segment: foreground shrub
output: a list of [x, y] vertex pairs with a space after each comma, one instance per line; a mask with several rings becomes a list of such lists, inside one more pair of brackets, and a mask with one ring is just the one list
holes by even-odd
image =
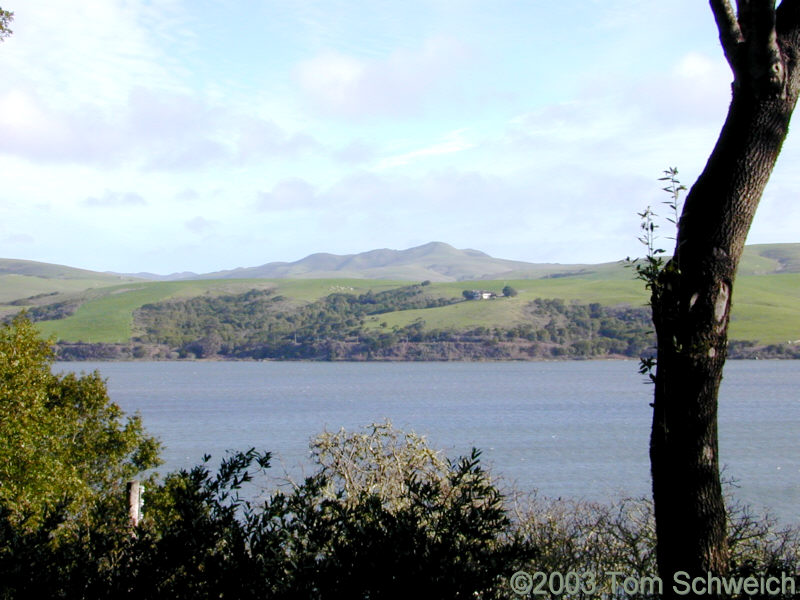
[[0, 325], [0, 497], [5, 517], [23, 527], [35, 527], [46, 513], [64, 515], [63, 529], [86, 518], [92, 506], [104, 496], [119, 494], [126, 480], [158, 464], [159, 442], [145, 432], [139, 416], [125, 418], [121, 409], [109, 399], [105, 382], [98, 373], [82, 375], [52, 373], [53, 351], [24, 316], [18, 316], [11, 323]]
[[[654, 597], [645, 586], [639, 594], [613, 588], [611, 573], [624, 574], [615, 576], [618, 584], [628, 576], [640, 582], [657, 574], [655, 547], [655, 524], [651, 500], [644, 498], [625, 498], [612, 503], [599, 503], [583, 501], [542, 499], [534, 496], [517, 496], [512, 504], [515, 525], [525, 544], [537, 549], [536, 559], [523, 567], [527, 572], [594, 573], [598, 593], [594, 595], [577, 594], [570, 598], [624, 598], [634, 600]], [[800, 529], [796, 527], [779, 527], [777, 521], [768, 516], [755, 516], [749, 508], [729, 497], [727, 501], [729, 546], [732, 553], [728, 578], [742, 579], [752, 575], [757, 578], [770, 576], [780, 578], [783, 573], [796, 579], [796, 589], [800, 591]], [[740, 596], [751, 598], [794, 598], [798, 596], [773, 594], [762, 596]], [[664, 582], [665, 589], [672, 582]]]
[[[599, 585], [595, 594], [575, 594], [569, 598], [649, 598], [646, 590], [636, 595], [609, 587], [611, 572], [639, 579], [655, 575], [654, 528], [650, 501], [630, 498], [608, 504], [544, 499], [516, 494], [505, 496], [481, 465], [479, 451], [451, 462], [430, 449], [423, 438], [397, 431], [388, 423], [373, 425], [360, 432], [323, 433], [311, 443], [318, 470], [306, 480], [278, 490], [256, 503], [252, 487], [269, 469], [270, 454], [250, 450], [229, 455], [215, 473], [205, 464], [171, 474], [147, 492], [145, 517], [136, 529], [128, 523], [124, 500], [117, 496], [99, 497], [91, 506], [92, 515], [54, 545], [54, 537], [69, 517], [68, 502], [48, 509], [36, 527], [19, 528], [4, 505], [0, 505], [0, 598], [268, 599], [514, 598], [508, 578], [516, 571], [594, 573]], [[796, 529], [780, 529], [769, 519], [756, 517], [732, 502], [730, 518], [731, 576], [795, 574], [800, 563], [800, 538]]]
[[[171, 474], [147, 495], [147, 516], [136, 529], [124, 525], [124, 506], [119, 506], [107, 529], [83, 527], [57, 547], [44, 543], [59, 526], [63, 515], [55, 511], [35, 530], [0, 529], [0, 567], [13, 564], [20, 568], [3, 570], [0, 597], [133, 598], [201, 599], [206, 598], [391, 598], [417, 596], [443, 598], [498, 598], [505, 597], [507, 566], [512, 560], [519, 564], [533, 557], [532, 548], [515, 536], [500, 493], [480, 465], [479, 451], [453, 462], [436, 463], [436, 468], [428, 472], [407, 465], [394, 472], [395, 482], [379, 481], [381, 490], [397, 490], [397, 496], [348, 484], [330, 464], [321, 465], [318, 472], [290, 490], [277, 491], [259, 504], [243, 499], [242, 488], [269, 465], [269, 455], [251, 451], [229, 455], [215, 475], [204, 465]], [[378, 425], [376, 443], [402, 439], [390, 427]], [[415, 456], [422, 446], [397, 443], [394, 456]], [[40, 577], [23, 564], [49, 570], [48, 577]], [[110, 508], [97, 504], [97, 511]]]

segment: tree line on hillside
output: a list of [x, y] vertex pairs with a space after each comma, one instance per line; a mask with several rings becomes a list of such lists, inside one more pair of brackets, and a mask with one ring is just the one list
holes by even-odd
[[[427, 292], [428, 282], [389, 290], [359, 294], [337, 292], [303, 306], [270, 290], [254, 289], [243, 293], [169, 300], [142, 306], [134, 315], [138, 335], [125, 344], [59, 342], [56, 347], [60, 360], [257, 359], [286, 360], [515, 360], [614, 357], [638, 358], [652, 354], [654, 341], [649, 311], [645, 308], [615, 307], [539, 298], [523, 305], [521, 323], [507, 327], [473, 326], [469, 327], [431, 328], [422, 320], [391, 328], [378, 317], [389, 312], [440, 307], [466, 301], [462, 298], [437, 297]], [[760, 345], [754, 342], [731, 340], [729, 347], [730, 358], [800, 358], [800, 348], [791, 344]], [[32, 322], [68, 317], [78, 304], [62, 302], [32, 308], [25, 313]], [[517, 290], [503, 289], [504, 296], [514, 297]]]
[[627, 307], [604, 307], [597, 303], [588, 304], [570, 303], [557, 299], [537, 299], [524, 306], [524, 323], [510, 327], [474, 327], [439, 329], [428, 328], [423, 320], [391, 328], [384, 322], [376, 322], [374, 317], [388, 312], [444, 306], [464, 301], [458, 298], [438, 298], [425, 295], [424, 286], [414, 285], [378, 293], [354, 294], [337, 293], [303, 306], [293, 306], [270, 290], [252, 290], [242, 294], [174, 300], [145, 305], [135, 313], [135, 325], [142, 332], [133, 342], [168, 346], [181, 357], [254, 359], [378, 360], [382, 359], [429, 360], [578, 357], [591, 357], [613, 355], [638, 357], [652, 345], [649, 317], [646, 310]]
[[[302, 305], [270, 290], [254, 289], [243, 293], [168, 300], [143, 306], [133, 314], [137, 335], [126, 343], [59, 342], [55, 347], [60, 360], [259, 359], [284, 360], [510, 360], [585, 358], [617, 356], [636, 358], [651, 355], [653, 344], [652, 325], [648, 309], [539, 298], [522, 305], [520, 323], [505, 327], [470, 326], [466, 327], [431, 328], [421, 318], [404, 326], [389, 327], [379, 316], [390, 312], [441, 307], [466, 300], [432, 295], [426, 289], [429, 282], [389, 290], [359, 294], [336, 292], [314, 302]], [[800, 358], [800, 348], [791, 344], [760, 345], [749, 341], [730, 341], [729, 356], [733, 358]], [[25, 315], [33, 322], [69, 317], [78, 304], [61, 302], [29, 308]], [[514, 297], [517, 291], [507, 287], [503, 296]], [[3, 321], [9, 324], [13, 315]]]

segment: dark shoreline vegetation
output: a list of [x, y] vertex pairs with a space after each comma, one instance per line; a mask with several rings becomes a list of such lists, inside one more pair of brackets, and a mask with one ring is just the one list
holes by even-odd
[[[141, 361], [228, 361], [243, 360], [385, 362], [396, 361], [461, 361], [465, 362], [494, 361], [600, 360], [629, 359], [638, 358], [625, 354], [603, 354], [583, 355], [555, 346], [533, 346], [524, 342], [487, 339], [478, 341], [450, 342], [436, 341], [427, 343], [405, 342], [401, 346], [385, 349], [379, 352], [371, 351], [367, 344], [360, 342], [345, 342], [321, 344], [288, 344], [276, 349], [281, 352], [265, 357], [212, 355], [199, 357], [190, 351], [183, 353], [166, 345], [137, 343], [119, 344], [58, 342], [54, 347], [58, 360], [66, 362]], [[782, 344], [759, 345], [755, 342], [734, 340], [729, 343], [729, 360], [783, 360], [800, 358], [800, 348], [794, 345]], [[543, 349], [550, 352], [550, 356], [538, 353]]]

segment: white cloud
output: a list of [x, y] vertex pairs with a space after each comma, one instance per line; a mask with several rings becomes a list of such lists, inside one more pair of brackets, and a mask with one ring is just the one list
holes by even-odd
[[29, 245], [34, 243], [35, 241], [34, 237], [28, 234], [8, 234], [10, 235], [5, 235], [0, 238], [3, 244], [16, 245]]
[[107, 166], [121, 166], [131, 164], [150, 170], [191, 170], [213, 165], [233, 165], [250, 164], [274, 157], [285, 159], [296, 157], [306, 152], [323, 149], [312, 136], [302, 133], [288, 133], [271, 120], [238, 113], [223, 105], [210, 104], [201, 97], [134, 87], [124, 103], [116, 107], [112, 118], [94, 104], [83, 104], [73, 109], [50, 105], [34, 93], [16, 89], [0, 95], [0, 153], [38, 161]]
[[334, 150], [331, 155], [334, 159], [344, 163], [353, 165], [365, 163], [371, 160], [375, 157], [377, 152], [373, 144], [367, 142], [361, 139], [351, 141], [344, 146]]
[[317, 196], [314, 187], [304, 180], [295, 178], [281, 181], [269, 192], [258, 192], [257, 208], [262, 211], [279, 211], [288, 210], [305, 209], [315, 204], [317, 200]]
[[161, 52], [152, 25], [168, 15], [170, 2], [161, 2], [157, 11], [142, 1], [93, 0], [77, 3], [54, 2], [43, 0], [26, 0], [23, 6], [15, 9], [15, 29], [14, 42], [3, 49], [4, 58], [0, 73], [7, 85], [16, 86], [22, 81], [33, 83], [57, 104], [72, 107], [87, 103], [96, 104], [105, 101], [117, 103], [123, 100], [131, 87], [144, 81], [151, 85], [170, 88], [181, 87], [172, 71], [170, 58]]
[[330, 114], [351, 117], [379, 115], [408, 115], [420, 112], [431, 99], [442, 83], [451, 78], [464, 62], [468, 54], [465, 46], [451, 37], [438, 37], [427, 40], [422, 47], [414, 51], [397, 51], [384, 60], [368, 60], [333, 51], [327, 51], [301, 63], [297, 69], [297, 79], [302, 90], [319, 109]]
[[381, 160], [377, 168], [381, 169], [409, 164], [414, 161], [430, 157], [460, 152], [474, 147], [476, 145], [466, 138], [466, 130], [462, 129], [450, 133], [441, 140], [434, 143], [426, 147], [414, 150], [397, 155], [387, 157]]
[[102, 207], [106, 208], [111, 207], [136, 206], [144, 206], [148, 204], [138, 193], [130, 192], [113, 192], [109, 190], [105, 190], [102, 196], [98, 197], [88, 197], [84, 202], [85, 205], [91, 207]]
[[631, 96], [638, 99], [646, 119], [651, 123], [657, 123], [666, 126], [707, 126], [710, 122], [718, 130], [724, 119], [730, 99], [732, 74], [721, 52], [713, 57], [696, 52], [687, 53], [680, 57], [669, 72], [659, 77], [654, 77], [645, 82], [639, 88], [630, 90]]
[[200, 198], [200, 194], [195, 189], [189, 188], [185, 188], [179, 192], [175, 195], [175, 199], [181, 202], [192, 202], [197, 200]]
[[253, 117], [240, 117], [235, 119], [233, 130], [236, 146], [235, 155], [239, 163], [247, 163], [267, 157], [294, 158], [306, 152], [320, 149], [320, 144], [310, 135], [303, 133], [289, 134], [273, 122]]
[[15, 35], [4, 47], [0, 70], [0, 153], [38, 163], [57, 162], [107, 167], [131, 166], [165, 170], [191, 170], [220, 164], [234, 165], [251, 164], [267, 157], [290, 157], [318, 147], [314, 139], [305, 133], [289, 131], [263, 114], [248, 94], [214, 96], [212, 90], [199, 85], [196, 77], [180, 59], [198, 50], [197, 35], [189, 24], [198, 17], [180, 0], [163, 0], [155, 4], [142, 0], [90, 0], [75, 4], [42, 0], [28, 0], [15, 10]]
[[219, 224], [215, 221], [206, 219], [201, 216], [197, 216], [189, 220], [185, 221], [184, 226], [190, 231], [194, 233], [201, 234], [205, 233], [215, 228]]

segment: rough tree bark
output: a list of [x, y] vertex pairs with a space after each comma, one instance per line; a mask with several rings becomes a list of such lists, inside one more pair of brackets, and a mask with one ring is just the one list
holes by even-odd
[[784, 141], [800, 87], [800, 0], [783, 0], [776, 11], [774, 0], [738, 0], [735, 14], [729, 0], [709, 0], [725, 55], [733, 72], [732, 99], [725, 124], [705, 168], [689, 192], [680, 218], [675, 251], [654, 285], [651, 300], [657, 340], [654, 411], [650, 451], [656, 524], [658, 569], [668, 596], [671, 591], [674, 573], [681, 570], [704, 578], [707, 571], [724, 574], [729, 568], [724, 502], [719, 473], [717, 433], [717, 396], [727, 349], [727, 333], [735, 274], [756, 208]]

